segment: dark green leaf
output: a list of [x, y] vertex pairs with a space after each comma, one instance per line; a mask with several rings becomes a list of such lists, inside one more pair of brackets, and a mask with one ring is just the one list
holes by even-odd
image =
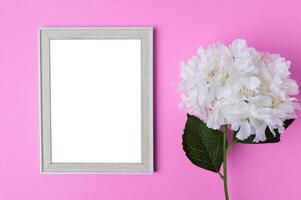
[[[259, 144], [272, 143], [276, 143], [280, 142], [280, 134], [277, 129], [274, 129], [274, 130], [276, 134], [275, 137], [267, 126], [265, 133], [266, 135], [266, 141], [254, 142], [255, 135], [252, 135], [248, 137], [248, 138], [244, 140], [239, 140], [237, 137], [236, 139], [237, 130], [235, 133], [234, 131], [233, 140], [235, 143], [252, 144]], [[295, 120], [293, 119], [289, 119], [284, 121], [284, 125], [285, 129]]]
[[222, 133], [218, 130], [211, 129], [207, 127], [205, 123], [204, 123], [198, 118], [194, 116], [187, 114], [187, 119], [184, 131], [183, 138], [183, 148], [187, 156], [191, 162], [199, 167], [209, 170], [213, 172], [219, 172], [221, 165], [223, 161], [223, 137]]

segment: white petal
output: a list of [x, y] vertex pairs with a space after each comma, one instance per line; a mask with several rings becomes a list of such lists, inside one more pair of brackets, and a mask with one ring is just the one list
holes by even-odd
[[199, 105], [203, 105], [207, 97], [208, 93], [208, 88], [206, 87], [199, 87], [198, 94], [198, 101]]
[[275, 135], [276, 137], [276, 134], [273, 127], [272, 126], [268, 126], [270, 130], [274, 137]]
[[252, 77], [250, 77], [248, 83], [248, 88], [252, 90], [256, 89], [260, 84], [260, 82], [259, 78], [258, 78], [254, 76]]
[[262, 126], [256, 127], [254, 142], [265, 141], [266, 139], [265, 131], [267, 127], [267, 125], [265, 124], [260, 125]]
[[285, 89], [288, 95], [296, 95], [300, 92], [299, 91], [297, 83], [293, 80], [291, 79], [289, 79], [285, 81], [284, 84]]
[[247, 139], [251, 134], [251, 128], [249, 123], [247, 122], [243, 122], [242, 124], [241, 122], [240, 128], [236, 136], [238, 139], [243, 140]]

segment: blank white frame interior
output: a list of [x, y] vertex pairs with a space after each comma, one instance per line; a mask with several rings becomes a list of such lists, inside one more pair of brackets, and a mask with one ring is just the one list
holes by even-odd
[[153, 28], [43, 28], [39, 30], [40, 36], [40, 62], [41, 104], [41, 169], [43, 173], [153, 173], [153, 61]]

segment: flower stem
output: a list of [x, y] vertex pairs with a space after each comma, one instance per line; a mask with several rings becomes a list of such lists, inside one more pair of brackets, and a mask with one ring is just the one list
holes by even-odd
[[229, 200], [228, 188], [227, 181], [227, 125], [224, 125], [224, 132], [223, 136], [224, 134], [223, 141], [223, 179], [224, 185], [225, 199], [228, 200]]

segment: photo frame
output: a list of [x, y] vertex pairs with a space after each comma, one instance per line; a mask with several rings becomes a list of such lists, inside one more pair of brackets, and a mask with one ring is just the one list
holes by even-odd
[[153, 31], [152, 27], [124, 28], [39, 28], [40, 75], [41, 133], [41, 173], [153, 173], [153, 167]]

